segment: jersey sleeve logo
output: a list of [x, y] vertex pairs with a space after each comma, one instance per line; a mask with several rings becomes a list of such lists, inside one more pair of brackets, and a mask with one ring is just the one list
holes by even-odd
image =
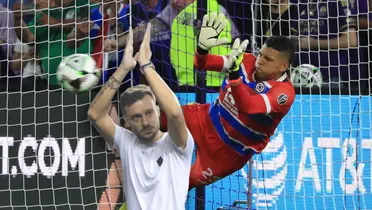
[[285, 94], [283, 93], [279, 95], [277, 101], [279, 105], [281, 105], [285, 104], [288, 100], [288, 96]]
[[255, 89], [257, 93], [261, 93], [264, 92], [265, 88], [265, 85], [263, 83], [259, 82], [258, 84], [257, 82]]

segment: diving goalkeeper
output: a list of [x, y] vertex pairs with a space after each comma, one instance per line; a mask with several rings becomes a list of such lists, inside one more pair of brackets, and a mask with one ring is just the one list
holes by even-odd
[[[191, 169], [189, 189], [202, 185], [207, 185], [233, 173], [242, 168], [253, 155], [261, 152], [267, 145], [276, 128], [282, 119], [288, 112], [295, 98], [295, 91], [287, 76], [286, 71], [294, 54], [295, 47], [291, 40], [282, 36], [269, 37], [256, 57], [249, 53], [244, 53], [248, 44], [248, 40], [241, 42], [237, 38], [233, 44], [233, 49], [229, 56], [223, 56], [208, 54], [209, 50], [213, 47], [220, 45], [228, 44], [228, 39], [218, 37], [226, 25], [226, 19], [223, 14], [204, 15], [197, 51], [195, 55], [195, 67], [200, 70], [209, 70], [226, 72], [227, 76], [222, 83], [219, 96], [213, 104], [190, 104], [182, 107], [187, 125], [195, 140], [197, 148], [196, 160]], [[165, 114], [162, 114], [161, 119], [162, 129], [166, 129], [167, 125]]]

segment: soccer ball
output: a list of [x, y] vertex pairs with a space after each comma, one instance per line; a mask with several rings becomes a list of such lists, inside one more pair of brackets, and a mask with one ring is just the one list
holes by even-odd
[[294, 69], [291, 73], [291, 80], [292, 84], [296, 87], [306, 87], [310, 88], [314, 86], [315, 85], [321, 88], [323, 81], [322, 75], [318, 67], [316, 67], [310, 64], [302, 64]]
[[95, 60], [91, 56], [84, 54], [74, 54], [64, 58], [58, 67], [57, 74], [57, 79], [63, 88], [67, 90], [72, 92], [77, 93], [88, 91], [98, 84], [101, 73], [100, 69], [97, 68]]

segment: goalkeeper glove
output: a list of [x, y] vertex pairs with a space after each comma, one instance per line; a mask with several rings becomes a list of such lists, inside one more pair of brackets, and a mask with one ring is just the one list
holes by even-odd
[[231, 72], [238, 71], [241, 63], [243, 59], [245, 50], [246, 50], [247, 46], [249, 43], [249, 41], [248, 40], [244, 40], [241, 44], [239, 38], [238, 38], [234, 41], [233, 45], [232, 50], [229, 56], [228, 61], [227, 68], [228, 66], [228, 72]]
[[217, 16], [217, 13], [213, 13], [210, 15], [206, 14], [203, 18], [202, 27], [199, 36], [199, 42], [198, 46], [203, 50], [208, 52], [212, 47], [223, 45], [229, 43], [229, 41], [226, 37], [220, 38], [218, 38], [221, 33], [225, 28], [227, 24], [227, 20], [223, 13], [219, 13]]

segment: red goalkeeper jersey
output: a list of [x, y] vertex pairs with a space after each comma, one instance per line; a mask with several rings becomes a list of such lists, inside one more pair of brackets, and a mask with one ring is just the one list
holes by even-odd
[[[266, 146], [281, 120], [288, 112], [295, 98], [295, 90], [285, 74], [276, 81], [255, 81], [255, 63], [256, 59], [252, 54], [246, 53], [239, 70], [241, 82], [236, 84], [231, 84], [228, 78], [225, 78], [222, 83], [219, 96], [210, 108], [209, 115], [214, 127], [222, 141], [223, 141], [241, 155], [255, 154], [261, 152]], [[224, 69], [227, 63], [227, 57], [223, 56], [207, 54], [203, 55], [196, 53], [195, 60], [195, 67], [200, 70], [207, 69], [218, 71]]]

